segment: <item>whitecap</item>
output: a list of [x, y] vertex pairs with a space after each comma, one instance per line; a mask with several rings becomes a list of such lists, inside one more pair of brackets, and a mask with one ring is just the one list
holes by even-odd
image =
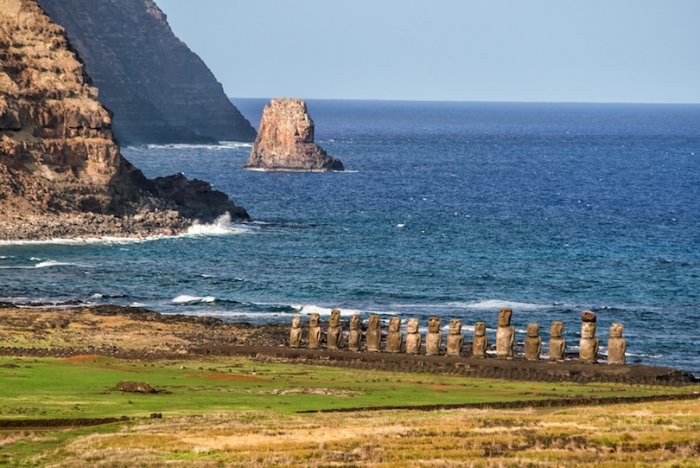
[[183, 295], [179, 295], [171, 300], [172, 303], [177, 304], [181, 304], [204, 303], [212, 303], [216, 301], [216, 297], [212, 296], [201, 296]]
[[237, 234], [250, 233], [254, 229], [252, 226], [232, 223], [232, 219], [230, 213], [226, 213], [218, 218], [212, 223], [208, 224], [203, 224], [196, 220], [181, 237], [217, 236]]
[[216, 151], [223, 150], [227, 150], [243, 148], [251, 148], [253, 144], [244, 142], [225, 141], [221, 141], [217, 144], [153, 144], [145, 145], [146, 148], [151, 149], [166, 149], [170, 150], [175, 149], [208, 150], [212, 150]]
[[[331, 311], [335, 308], [315, 305], [304, 305], [292, 304], [291, 307], [299, 311], [300, 313], [305, 314], [317, 313], [322, 316], [330, 316]], [[398, 315], [398, 312], [391, 312], [350, 309], [339, 307], [334, 307], [340, 310], [343, 316], [347, 316], [366, 313], [374, 313], [382, 315]]]
[[453, 302], [447, 303], [450, 307], [481, 310], [492, 309], [498, 309], [508, 307], [513, 309], [528, 310], [551, 308], [550, 305], [509, 301], [494, 299], [490, 299], [477, 302]]
[[77, 266], [77, 264], [67, 262], [63, 262], [51, 260], [47, 260], [34, 265], [34, 268], [46, 268], [60, 266]]

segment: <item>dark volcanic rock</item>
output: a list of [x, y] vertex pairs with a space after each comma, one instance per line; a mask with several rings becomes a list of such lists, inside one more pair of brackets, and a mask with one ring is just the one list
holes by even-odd
[[116, 389], [123, 392], [133, 393], [137, 393], [152, 394], [158, 393], [158, 390], [153, 387], [147, 383], [141, 382], [122, 381], [117, 384]]
[[243, 168], [273, 171], [306, 171], [311, 172], [344, 171], [344, 166], [339, 159], [328, 155], [325, 150], [314, 143], [314, 123], [309, 116], [305, 101], [298, 99], [273, 99], [270, 104], [266, 105], [260, 124], [259, 132], [249, 158]]
[[253, 141], [256, 131], [227, 98], [221, 85], [201, 59], [174, 35], [163, 13], [152, 0], [38, 0], [52, 19], [66, 28], [69, 39], [85, 63], [87, 71], [100, 91], [100, 100], [115, 113], [114, 124], [115, 135], [123, 144], [232, 141]]
[[123, 158], [111, 130], [111, 114], [97, 101], [97, 90], [91, 86], [82, 64], [69, 45], [62, 27], [51, 22], [34, 0], [0, 0], [0, 220], [0, 239], [30, 239], [85, 236], [171, 234], [182, 231], [196, 219], [208, 221], [228, 211], [233, 218], [248, 219], [245, 210], [234, 205], [223, 193], [214, 191], [203, 181], [188, 181], [181, 175], [150, 181], [137, 169]]

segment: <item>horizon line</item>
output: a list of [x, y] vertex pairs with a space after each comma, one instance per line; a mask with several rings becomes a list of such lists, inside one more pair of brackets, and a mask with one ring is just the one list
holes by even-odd
[[569, 104], [584, 105], [588, 104], [601, 105], [655, 105], [678, 106], [695, 106], [700, 105], [700, 102], [664, 102], [660, 101], [656, 102], [640, 101], [549, 101], [527, 100], [505, 101], [507, 100], [459, 100], [437, 99], [408, 99], [386, 98], [319, 98], [311, 97], [309, 98], [288, 96], [252, 97], [239, 97], [227, 96], [230, 100], [237, 99], [265, 100], [283, 98], [290, 98], [303, 99], [307, 101], [343, 101], [366, 102], [404, 102], [427, 103], [466, 103], [511, 104]]

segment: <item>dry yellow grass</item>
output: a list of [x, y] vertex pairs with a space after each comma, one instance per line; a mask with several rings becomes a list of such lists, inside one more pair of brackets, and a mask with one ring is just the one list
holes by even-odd
[[43, 453], [34, 461], [60, 460], [59, 466], [117, 466], [126, 463], [144, 466], [176, 465], [199, 466], [441, 466], [577, 466], [583, 464], [614, 466], [662, 465], [671, 466], [698, 466], [700, 458], [700, 401], [685, 401], [551, 409], [499, 410], [396, 411], [286, 415], [275, 413], [249, 412], [202, 417], [179, 418], [128, 425], [117, 432], [82, 436], [50, 453]]

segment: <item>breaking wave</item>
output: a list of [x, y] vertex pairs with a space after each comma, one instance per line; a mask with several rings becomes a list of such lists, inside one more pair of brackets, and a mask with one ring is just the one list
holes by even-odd
[[252, 143], [225, 141], [221, 141], [217, 144], [161, 144], [163, 145], [153, 144], [145, 145], [146, 148], [159, 150], [162, 149], [168, 149], [185, 150], [189, 149], [202, 150], [226, 150], [244, 148], [252, 148]]
[[217, 301], [217, 298], [213, 296], [203, 296], [179, 295], [171, 300], [172, 303], [177, 304], [183, 304], [204, 303], [213, 303]]
[[498, 309], [506, 307], [521, 310], [529, 310], [544, 309], [552, 307], [552, 305], [529, 303], [510, 301], [495, 299], [490, 299], [477, 302], [451, 302], [447, 304], [452, 307], [468, 309], [483, 310]]

